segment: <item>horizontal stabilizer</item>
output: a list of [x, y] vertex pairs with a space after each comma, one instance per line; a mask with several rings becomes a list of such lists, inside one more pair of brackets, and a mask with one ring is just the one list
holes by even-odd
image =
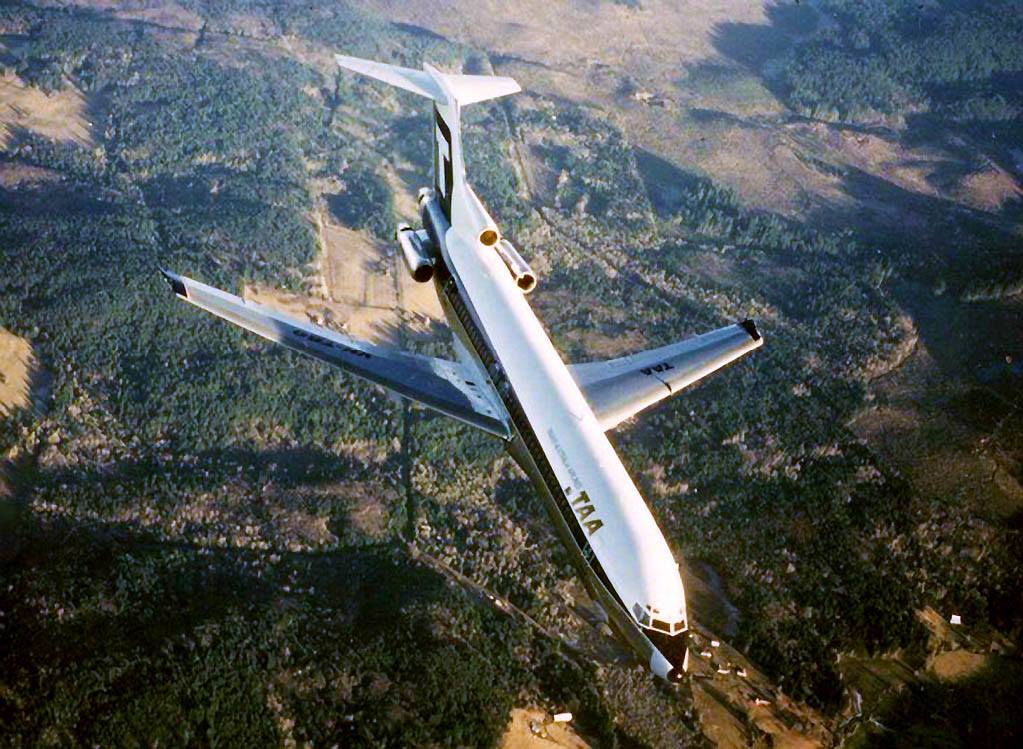
[[570, 365], [569, 369], [594, 411], [603, 428], [608, 430], [646, 408], [673, 395], [763, 344], [763, 340], [753, 321], [747, 320], [681, 342], [612, 360]]
[[515, 93], [521, 90], [519, 84], [512, 78], [500, 76], [449, 74], [441, 72], [429, 64], [424, 65], [424, 70], [418, 70], [337, 54], [335, 58], [339, 66], [434, 100], [438, 102], [462, 106]]
[[444, 96], [436, 81], [428, 72], [337, 54], [335, 58], [339, 66], [434, 100], [443, 100]]
[[355, 339], [337, 332], [295, 319], [272, 308], [246, 301], [236, 296], [185, 277], [160, 269], [178, 297], [213, 314], [283, 346], [313, 357], [444, 414], [506, 439], [510, 433], [505, 412], [494, 393], [461, 363], [409, 353]]
[[460, 106], [492, 99], [519, 92], [521, 88], [515, 80], [509, 77], [482, 75], [457, 75], [435, 72], [436, 75], [442, 76], [444, 82]]

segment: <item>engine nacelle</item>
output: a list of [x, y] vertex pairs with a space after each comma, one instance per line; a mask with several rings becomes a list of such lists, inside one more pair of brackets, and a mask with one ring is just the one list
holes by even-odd
[[495, 249], [510, 272], [519, 288], [524, 294], [528, 294], [536, 287], [537, 279], [530, 267], [508, 240], [500, 239], [497, 243]]
[[436, 196], [431, 188], [421, 188], [418, 194], [418, 201], [422, 223], [431, 240], [442, 257], [446, 234], [450, 225]]
[[428, 246], [419, 233], [406, 224], [402, 224], [397, 227], [396, 238], [401, 249], [405, 263], [413, 279], [418, 282], [423, 283], [430, 281], [433, 277], [435, 268], [435, 260]]

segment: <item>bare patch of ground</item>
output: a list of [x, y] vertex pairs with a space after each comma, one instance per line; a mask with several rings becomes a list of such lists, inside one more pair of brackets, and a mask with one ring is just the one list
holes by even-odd
[[[27, 341], [0, 327], [0, 419], [17, 411], [29, 409], [45, 397], [45, 383], [40, 381], [38, 365], [30, 345]], [[20, 540], [15, 532], [21, 520], [21, 508], [15, 497], [18, 474], [21, 468], [34, 459], [34, 454], [27, 453], [24, 448], [17, 445], [7, 451], [0, 450], [0, 562], [12, 558], [17, 554], [20, 547]]]
[[946, 684], [966, 681], [981, 676], [993, 666], [1016, 661], [1008, 655], [1016, 652], [1016, 646], [1011, 640], [986, 628], [981, 632], [973, 631], [968, 622], [952, 625], [947, 615], [928, 606], [914, 613], [930, 634], [925, 653], [896, 652], [878, 656], [843, 655], [838, 660], [837, 667], [846, 689], [846, 699], [839, 731], [841, 744], [862, 745], [856, 741], [879, 731], [878, 716], [884, 721], [887, 713], [903, 699], [908, 687], [918, 687], [938, 682]]
[[[540, 320], [557, 318], [557, 310], [567, 308], [586, 308], [592, 326], [585, 328], [571, 328], [558, 331], [558, 343], [564, 357], [571, 362], [581, 362], [619, 357], [643, 351], [651, 345], [642, 331], [630, 326], [630, 321], [627, 310], [604, 306], [598, 299], [580, 299], [562, 291], [546, 289], [542, 285], [529, 299]], [[543, 265], [538, 262], [532, 266], [542, 275]]]
[[690, 668], [694, 707], [704, 735], [716, 747], [741, 747], [768, 745], [779, 747], [818, 747], [832, 745], [830, 723], [813, 709], [788, 697], [736, 649], [704, 630], [695, 628], [691, 639]]
[[355, 337], [376, 342], [399, 343], [399, 333], [421, 336], [431, 335], [436, 325], [443, 321], [443, 314], [433, 285], [416, 283], [411, 277], [398, 254], [392, 246], [365, 233], [326, 222], [319, 213], [316, 218], [319, 230], [321, 251], [316, 272], [305, 280], [310, 293], [294, 293], [256, 285], [247, 287], [243, 294], [246, 299], [278, 309], [297, 318], [340, 330]]
[[639, 331], [633, 330], [625, 331], [621, 333], [611, 334], [589, 329], [580, 331], [577, 337], [581, 346], [585, 349], [589, 358], [597, 360], [612, 358], [642, 351], [646, 348], [646, 339]]
[[26, 85], [17, 75], [0, 76], [0, 148], [8, 148], [13, 145], [12, 140], [19, 129], [26, 129], [56, 141], [71, 142], [84, 147], [92, 147], [91, 123], [85, 117], [86, 102], [84, 95], [77, 89], [70, 86], [62, 90], [48, 94], [39, 89]]
[[429, 333], [432, 324], [444, 318], [433, 284], [419, 284], [412, 279], [395, 248], [390, 244], [371, 238], [367, 234], [324, 222], [322, 226], [322, 252], [321, 271], [329, 299], [349, 314], [349, 330], [355, 335], [369, 335], [379, 339], [392, 337], [403, 319], [407, 325], [406, 332], [417, 334]]
[[287, 510], [277, 517], [277, 521], [285, 537], [289, 539], [289, 549], [294, 552], [333, 546], [337, 543], [338, 539], [328, 528], [329, 518], [322, 515], [315, 515], [309, 512], [301, 510]]
[[46, 169], [13, 162], [1, 162], [0, 167], [0, 187], [12, 189], [60, 180], [59, 173]]
[[[367, 483], [346, 481], [317, 488], [313, 494], [326, 500], [336, 500], [343, 508], [344, 520], [359, 536], [375, 540], [381, 540], [387, 536], [391, 507], [399, 501], [397, 495], [383, 488], [377, 483]], [[322, 531], [326, 531], [326, 526], [321, 524], [316, 527]]]
[[930, 669], [937, 678], [944, 681], [953, 681], [969, 677], [977, 674], [988, 664], [989, 655], [960, 650], [941, 653], [933, 658], [930, 664]]
[[940, 149], [928, 146], [909, 148], [888, 137], [845, 129], [823, 123], [805, 123], [801, 122], [786, 126], [785, 130], [800, 142], [833, 156], [845, 165], [882, 177], [887, 181], [907, 191], [932, 197], [939, 197], [939, 189], [927, 178], [935, 171], [941, 167], [949, 160], [949, 156]]
[[994, 213], [1001, 211], [1006, 204], [1023, 199], [1023, 188], [1011, 174], [997, 167], [990, 168], [970, 174], [961, 180], [956, 195], [960, 202], [978, 209]]
[[0, 328], [0, 416], [9, 414], [17, 410], [28, 408], [31, 404], [31, 373], [36, 362], [30, 345], [27, 341]]
[[[701, 135], [706, 141], [697, 140], [697, 145], [689, 149], [688, 162], [682, 164], [701, 173], [712, 175], [715, 180], [734, 189], [744, 203], [790, 216], [805, 206], [805, 195], [815, 189], [820, 176], [808, 168], [797, 156], [791, 144], [777, 132], [769, 128], [727, 124], [711, 135]], [[830, 188], [829, 180], [822, 180], [824, 190]], [[661, 153], [671, 154], [665, 144]]]
[[419, 212], [416, 197], [416, 185], [410, 184], [405, 175], [411, 174], [411, 169], [397, 168], [389, 164], [385, 164], [383, 170], [383, 177], [387, 183], [394, 201], [395, 214], [399, 221], [403, 221], [413, 224], [418, 222]]
[[577, 734], [570, 723], [544, 723], [551, 718], [548, 713], [538, 708], [515, 708], [511, 712], [507, 728], [498, 745], [502, 749], [549, 749], [553, 746], [568, 749], [587, 749], [590, 745]]
[[554, 4], [537, 0], [511, 4], [490, 0], [462, 5], [457, 12], [451, 12], [448, 4], [434, 0], [413, 4], [390, 0], [362, 0], [358, 5], [395, 20], [420, 26], [446, 37], [474, 43], [482, 48], [527, 60], [541, 60], [547, 65], [568, 71], [580, 70], [593, 60], [645, 70], [653, 68], [679, 70], [683, 63], [715, 54], [715, 33], [720, 24], [727, 22], [766, 23], [765, 4], [760, 0], [688, 0], [680, 5], [666, 0], [648, 0], [633, 7], [611, 2]]

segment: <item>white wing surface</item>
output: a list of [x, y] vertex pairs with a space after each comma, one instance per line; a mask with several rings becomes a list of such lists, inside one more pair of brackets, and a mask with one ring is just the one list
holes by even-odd
[[747, 320], [678, 343], [611, 360], [570, 365], [569, 369], [580, 387], [605, 431], [650, 406], [674, 394], [763, 344], [763, 340], [753, 321]]
[[510, 437], [507, 416], [497, 397], [489, 391], [491, 385], [480, 381], [479, 376], [460, 363], [413, 354], [357, 340], [337, 332], [294, 319], [269, 307], [249, 302], [229, 293], [162, 269], [163, 274], [178, 297], [215, 315], [279, 344], [316, 358], [414, 401], [502, 438]]

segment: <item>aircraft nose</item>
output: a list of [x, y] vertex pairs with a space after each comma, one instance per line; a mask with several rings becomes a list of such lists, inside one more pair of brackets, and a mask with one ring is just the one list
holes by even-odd
[[670, 683], [679, 683], [683, 681], [688, 670], [689, 660], [688, 640], [690, 636], [687, 629], [673, 636], [652, 630], [645, 630], [646, 635], [654, 647], [650, 665], [653, 672]]

